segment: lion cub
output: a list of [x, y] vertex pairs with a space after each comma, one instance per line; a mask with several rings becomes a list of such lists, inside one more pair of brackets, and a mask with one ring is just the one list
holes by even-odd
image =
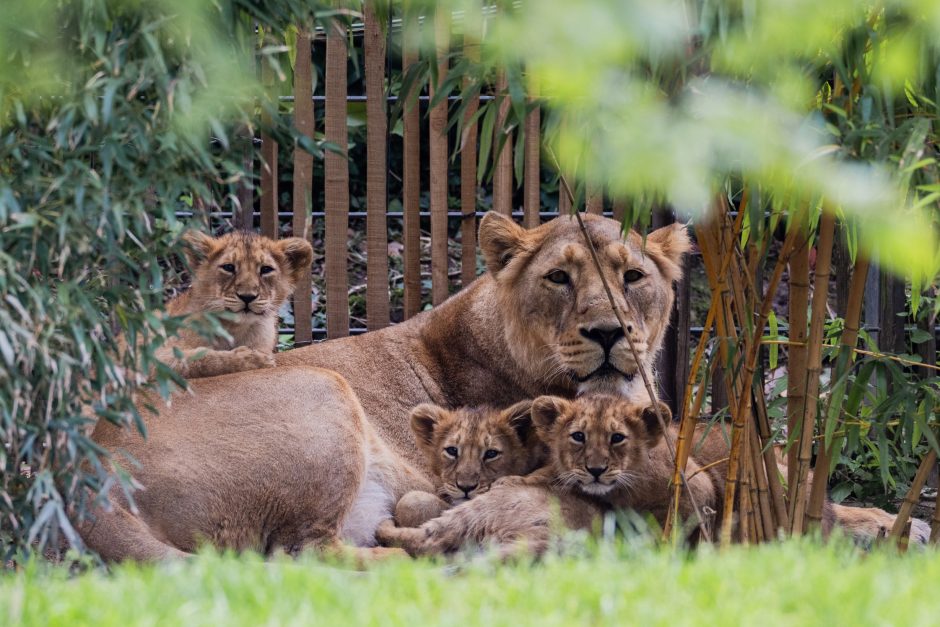
[[167, 315], [197, 317], [206, 312], [230, 312], [236, 315], [235, 320], [222, 320], [221, 324], [231, 338], [207, 339], [190, 328], [184, 328], [156, 352], [156, 357], [185, 378], [208, 377], [273, 366], [277, 335], [278, 312], [300, 278], [310, 270], [313, 253], [311, 245], [302, 238], [289, 238], [277, 241], [246, 231], [232, 232], [216, 238], [194, 230], [183, 237], [191, 249], [187, 254], [192, 274], [191, 288], [166, 303]]
[[424, 452], [439, 486], [437, 495], [419, 491], [410, 492], [401, 499], [395, 509], [395, 519], [402, 527], [415, 527], [440, 515], [442, 511], [485, 493], [494, 481], [504, 476], [527, 474], [542, 464], [547, 454], [545, 447], [535, 434], [529, 413], [531, 401], [523, 401], [503, 410], [490, 407], [466, 408], [450, 410], [431, 404], [421, 404], [413, 409], [410, 418], [411, 426], [420, 449]]
[[392, 520], [381, 522], [375, 537], [383, 545], [401, 547], [413, 556], [455, 552], [467, 544], [494, 544], [506, 552], [524, 551], [540, 554], [549, 546], [556, 519], [568, 528], [589, 528], [602, 512], [596, 504], [580, 496], [554, 492], [548, 485], [499, 488], [501, 481], [531, 472], [545, 462], [548, 452], [544, 443], [535, 435], [530, 411], [531, 401], [524, 401], [502, 411], [485, 408], [462, 409], [450, 412], [431, 405], [417, 406], [412, 415], [412, 426], [442, 486], [440, 493], [447, 502], [427, 493], [411, 492], [400, 500], [395, 512], [396, 526]]
[[[551, 453], [548, 465], [524, 479], [506, 481], [518, 485], [543, 483], [548, 480], [575, 492], [591, 496], [614, 510], [632, 509], [638, 512], [652, 514], [661, 525], [665, 522], [672, 492], [669, 488], [674, 466], [665, 442], [663, 430], [654, 406], [631, 403], [620, 397], [596, 395], [570, 400], [549, 396], [540, 397], [533, 402], [531, 415], [539, 437], [548, 444]], [[728, 446], [720, 429], [714, 428], [704, 432], [698, 428], [685, 473], [700, 513], [705, 507], [717, 512], [723, 494], [721, 478]], [[687, 490], [682, 490], [679, 506], [680, 515], [684, 520], [694, 519], [695, 511]], [[657, 403], [663, 419], [668, 424], [672, 417], [668, 405]], [[672, 427], [670, 436], [674, 442], [677, 436]]]

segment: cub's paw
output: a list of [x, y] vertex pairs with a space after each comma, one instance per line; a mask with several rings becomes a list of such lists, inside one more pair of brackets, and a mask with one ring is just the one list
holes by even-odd
[[260, 351], [244, 346], [239, 346], [232, 350], [232, 355], [235, 359], [238, 370], [249, 370], [275, 367], [274, 353]]

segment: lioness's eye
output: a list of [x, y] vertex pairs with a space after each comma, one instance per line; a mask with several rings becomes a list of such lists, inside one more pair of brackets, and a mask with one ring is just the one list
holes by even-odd
[[270, 266], [266, 265], [265, 265], [260, 268], [260, 273], [261, 275], [265, 275], [270, 273], [274, 271], [274, 268]]
[[445, 453], [450, 456], [454, 458], [458, 457], [458, 451], [457, 447], [451, 446], [449, 446], [444, 449]]
[[615, 433], [611, 435], [611, 439], [610, 440], [612, 444], [617, 444], [623, 442], [626, 438], [626, 436], [620, 433]]
[[638, 281], [645, 276], [640, 270], [632, 269], [627, 271], [624, 275], [624, 283], [627, 284], [632, 283]]
[[488, 460], [496, 458], [500, 453], [499, 451], [492, 449], [490, 449], [485, 451], [484, 455], [484, 459]]
[[553, 270], [544, 277], [552, 282], [556, 284], [562, 285], [570, 283], [570, 278], [568, 274], [561, 270]]
[[581, 443], [585, 442], [585, 434], [579, 431], [578, 432], [574, 432], [570, 434], [571, 439], [576, 442]]
[[221, 264], [220, 267], [222, 270], [230, 273], [234, 273], [236, 269], [235, 265], [231, 263]]

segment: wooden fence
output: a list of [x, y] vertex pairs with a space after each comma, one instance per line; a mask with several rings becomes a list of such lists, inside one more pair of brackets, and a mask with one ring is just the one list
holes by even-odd
[[[491, 208], [531, 226], [572, 209], [564, 193], [557, 197], [557, 209], [542, 211], [539, 107], [534, 108], [526, 115], [523, 155], [514, 155], [514, 140], [486, 142], [494, 150], [492, 183], [478, 184], [479, 124], [472, 122], [480, 102], [470, 102], [463, 114], [468, 121], [461, 138], [448, 131], [449, 105], [458, 98], [453, 95], [426, 111], [436, 85], [416, 86], [404, 98], [399, 145], [392, 142], [389, 126], [390, 103], [397, 99], [386, 88], [392, 61], [390, 37], [400, 38], [402, 72], [418, 61], [419, 29], [434, 29], [438, 80], [446, 75], [451, 56], [450, 16], [440, 11], [433, 21], [380, 24], [367, 2], [363, 22], [348, 29], [336, 22], [329, 32], [303, 33], [298, 36], [293, 89], [293, 123], [297, 130], [311, 139], [320, 131], [327, 142], [344, 149], [348, 143], [347, 110], [348, 104], [365, 102], [367, 131], [364, 163], [351, 163], [365, 172], [365, 211], [350, 211], [350, 161], [346, 155], [327, 151], [319, 181], [314, 175], [314, 157], [303, 149], [293, 147], [291, 172], [281, 171], [278, 143], [267, 135], [260, 136], [262, 161], [253, 165], [260, 170], [260, 189], [245, 189], [239, 196], [240, 209], [231, 212], [234, 227], [259, 229], [271, 238], [289, 232], [309, 238], [316, 221], [322, 220], [324, 232], [322, 247], [326, 299], [325, 327], [313, 324], [310, 275], [297, 287], [293, 305], [293, 323], [281, 331], [293, 335], [295, 345], [386, 327], [391, 323], [389, 249], [391, 224], [399, 235], [403, 259], [403, 318], [417, 314], [428, 300], [435, 306], [477, 276], [476, 219], [483, 214], [481, 200], [491, 193]], [[676, 399], [682, 398], [688, 378], [690, 337], [701, 330], [691, 318], [691, 284], [702, 272], [701, 260], [693, 254], [686, 262], [686, 277], [677, 287], [676, 306], [657, 373], [661, 395], [676, 409]], [[904, 306], [902, 282], [898, 304], [898, 281], [872, 272], [874, 277], [867, 293], [864, 319], [869, 330], [890, 340], [889, 350], [903, 339], [903, 320], [892, 314]], [[365, 288], [366, 326], [351, 324], [347, 250], [351, 217], [365, 222], [367, 269]], [[464, 15], [460, 54], [478, 59], [482, 16]], [[347, 68], [350, 44], [361, 47], [364, 59], [364, 94], [349, 94]], [[394, 149], [401, 149], [400, 189], [401, 213], [389, 212], [389, 156]], [[584, 194], [586, 211], [621, 218], [626, 208], [593, 189]], [[314, 94], [314, 53], [325, 51], [323, 93]], [[291, 208], [279, 206], [279, 184], [287, 177], [292, 182]], [[422, 233], [429, 230], [430, 272], [422, 276]], [[459, 242], [460, 272], [449, 270], [448, 243]], [[459, 181], [459, 210], [448, 207], [449, 183], [455, 175]], [[724, 383], [713, 380], [713, 408], [724, 404]], [[500, 77], [492, 92], [479, 97], [488, 101], [505, 89], [505, 77]], [[653, 228], [671, 222], [670, 213], [654, 214]], [[504, 99], [495, 126], [498, 134], [510, 103]], [[521, 182], [513, 175], [515, 158], [523, 159]], [[835, 283], [839, 303], [845, 282], [840, 279], [837, 265]], [[323, 129], [315, 128], [316, 106], [322, 106]], [[317, 206], [317, 185], [322, 190], [323, 206]], [[428, 192], [428, 209], [422, 209], [422, 194]]]

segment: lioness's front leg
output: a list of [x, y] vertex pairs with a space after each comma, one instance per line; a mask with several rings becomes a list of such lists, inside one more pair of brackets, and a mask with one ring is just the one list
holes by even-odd
[[177, 357], [172, 346], [157, 351], [157, 357], [184, 378], [199, 378], [217, 376], [250, 370], [273, 367], [275, 363], [273, 354], [242, 346], [229, 350], [219, 350], [203, 348], [191, 349], [177, 349], [183, 357]]

